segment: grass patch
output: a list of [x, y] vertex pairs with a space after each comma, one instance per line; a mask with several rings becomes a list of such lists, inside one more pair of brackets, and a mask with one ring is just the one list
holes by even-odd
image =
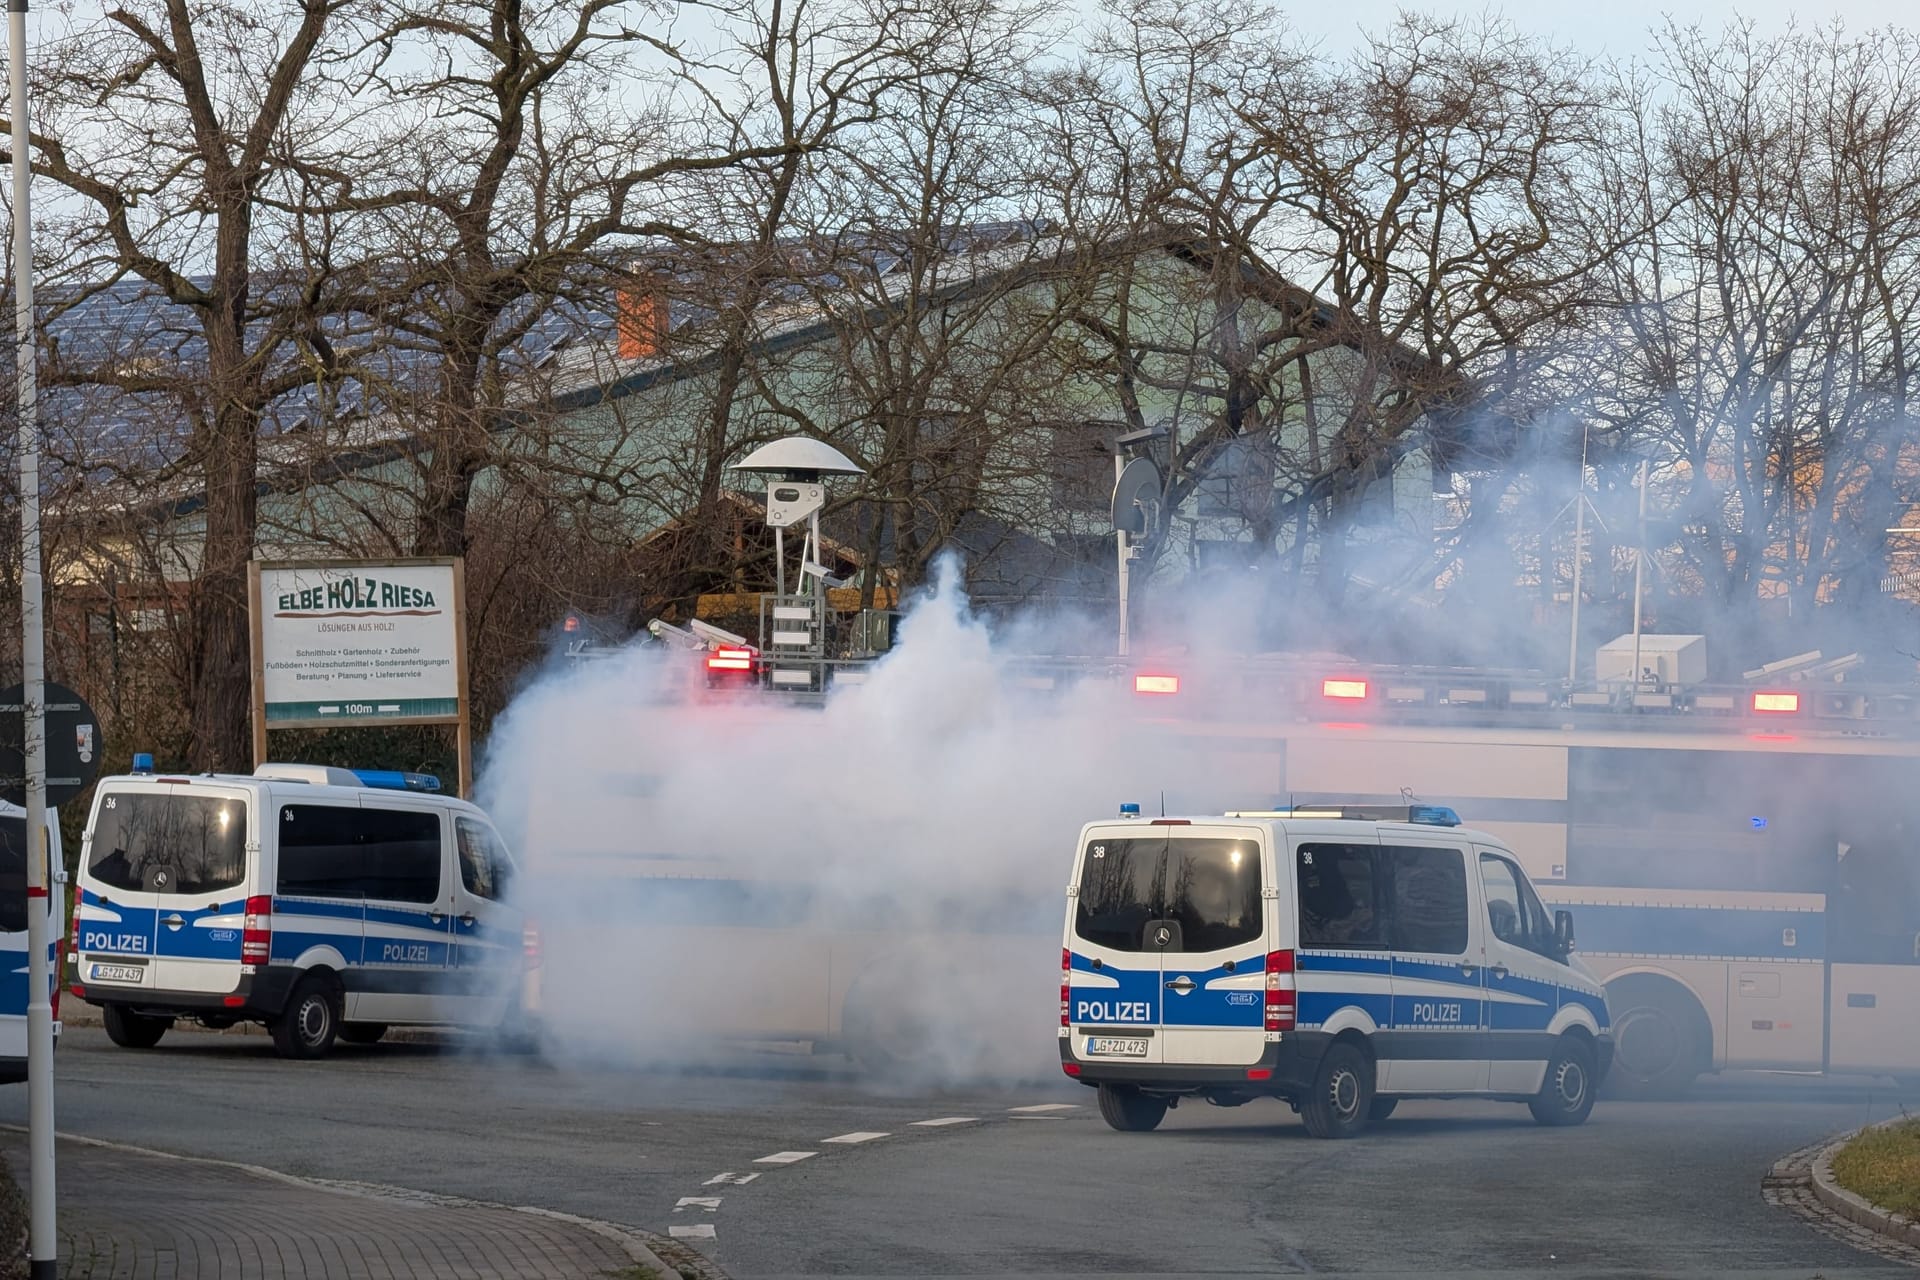
[[1881, 1208], [1920, 1220], [1920, 1118], [1908, 1118], [1898, 1123], [1867, 1130], [1846, 1144], [1832, 1159], [1832, 1171], [1837, 1184]]

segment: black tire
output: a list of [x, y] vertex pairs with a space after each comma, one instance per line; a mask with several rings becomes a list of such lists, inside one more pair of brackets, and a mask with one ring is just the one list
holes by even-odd
[[368, 1023], [344, 1023], [339, 1030], [339, 1038], [349, 1044], [364, 1046], [377, 1044], [385, 1035], [389, 1029], [386, 1024]]
[[1097, 1089], [1100, 1114], [1113, 1129], [1125, 1132], [1146, 1132], [1155, 1129], [1164, 1117], [1169, 1105], [1166, 1099], [1144, 1094], [1136, 1088], [1102, 1083]]
[[1615, 1050], [1607, 1080], [1610, 1090], [1619, 1097], [1644, 1100], [1680, 1098], [1686, 1094], [1703, 1067], [1707, 1047], [1700, 1042], [1698, 1026], [1704, 1015], [1681, 992], [1656, 989], [1632, 992], [1622, 999], [1612, 1022]]
[[1376, 1124], [1387, 1120], [1396, 1110], [1398, 1099], [1391, 1097], [1383, 1097], [1375, 1096], [1370, 1103], [1368, 1111], [1368, 1124]]
[[337, 987], [317, 974], [302, 979], [295, 987], [281, 1016], [269, 1024], [276, 1051], [283, 1058], [309, 1060], [323, 1057], [331, 1050], [341, 1025], [341, 998]]
[[1337, 1042], [1323, 1055], [1310, 1090], [1300, 1103], [1300, 1113], [1308, 1133], [1315, 1138], [1340, 1139], [1356, 1137], [1367, 1127], [1372, 1106], [1375, 1077], [1374, 1063], [1354, 1044]]
[[104, 1026], [111, 1042], [120, 1047], [134, 1049], [149, 1049], [155, 1047], [172, 1025], [172, 1019], [138, 1014], [117, 1005], [106, 1005], [103, 1011]]
[[1558, 1127], [1576, 1126], [1585, 1122], [1592, 1111], [1597, 1090], [1595, 1056], [1592, 1048], [1583, 1038], [1570, 1034], [1561, 1037], [1549, 1062], [1540, 1094], [1527, 1104], [1533, 1116], [1540, 1124]]

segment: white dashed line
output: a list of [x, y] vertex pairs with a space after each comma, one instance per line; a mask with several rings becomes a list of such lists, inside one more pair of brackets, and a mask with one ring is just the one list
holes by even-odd
[[668, 1228], [670, 1237], [680, 1239], [700, 1239], [711, 1240], [716, 1238], [716, 1230], [713, 1224], [700, 1223], [702, 1224], [673, 1225]]
[[910, 1123], [915, 1127], [938, 1127], [977, 1122], [977, 1117], [954, 1116], [930, 1119]]
[[682, 1197], [676, 1202], [675, 1213], [690, 1207], [710, 1211], [716, 1211], [720, 1208], [723, 1198], [718, 1196], [704, 1197]]
[[723, 1172], [708, 1180], [702, 1185], [744, 1185], [758, 1178], [760, 1173], [737, 1174], [732, 1172]]
[[1053, 1103], [1023, 1106], [1008, 1109], [1011, 1114], [1033, 1114], [1078, 1109], [1078, 1104]]
[[824, 1139], [823, 1143], [843, 1144], [852, 1145], [885, 1138], [892, 1135], [885, 1132], [858, 1131]]
[[783, 1151], [764, 1157], [758, 1158], [754, 1163], [782, 1165], [795, 1163], [814, 1156], [817, 1152], [809, 1151]]

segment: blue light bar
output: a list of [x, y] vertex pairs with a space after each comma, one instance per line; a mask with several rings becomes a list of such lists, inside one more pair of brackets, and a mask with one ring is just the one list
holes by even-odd
[[418, 773], [388, 770], [356, 770], [352, 771], [364, 786], [371, 788], [436, 792], [441, 789], [441, 783], [436, 776]]
[[1456, 812], [1449, 807], [1434, 805], [1412, 805], [1407, 808], [1407, 822], [1452, 827], [1461, 826], [1461, 820]]
[[138, 775], [148, 775], [154, 772], [154, 762], [151, 753], [142, 752], [132, 755], [131, 773]]
[[1138, 817], [1141, 811], [1139, 803], [1123, 803], [1120, 807], [1120, 815], [1123, 817]]

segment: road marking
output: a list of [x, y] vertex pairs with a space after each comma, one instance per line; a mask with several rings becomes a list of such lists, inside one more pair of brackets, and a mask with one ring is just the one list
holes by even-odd
[[699, 1239], [712, 1240], [716, 1238], [716, 1230], [713, 1224], [699, 1224], [673, 1225], [668, 1228], [670, 1237], [678, 1239]]
[[677, 1201], [674, 1212], [679, 1212], [683, 1209], [691, 1207], [711, 1211], [716, 1211], [720, 1208], [723, 1198], [718, 1196], [704, 1197], [696, 1196], [694, 1197], [682, 1197]]
[[957, 1116], [930, 1119], [910, 1123], [916, 1127], [937, 1127], [976, 1122], [978, 1118], [974, 1117]]
[[1060, 1115], [1014, 1115], [1010, 1119], [1022, 1121], [1061, 1121], [1067, 1118]]
[[1078, 1109], [1078, 1104], [1053, 1103], [1022, 1106], [1008, 1109], [1010, 1113], [1019, 1114], [1033, 1114]]
[[824, 1139], [823, 1143], [846, 1144], [858, 1144], [888, 1137], [889, 1133], [881, 1132], [858, 1131]]
[[764, 1157], [758, 1158], [754, 1163], [782, 1165], [794, 1163], [812, 1157], [818, 1153], [810, 1151], [783, 1151]]
[[724, 1172], [708, 1180], [702, 1185], [744, 1185], [756, 1179], [761, 1175], [757, 1172], [744, 1174], [738, 1174], [731, 1172]]

